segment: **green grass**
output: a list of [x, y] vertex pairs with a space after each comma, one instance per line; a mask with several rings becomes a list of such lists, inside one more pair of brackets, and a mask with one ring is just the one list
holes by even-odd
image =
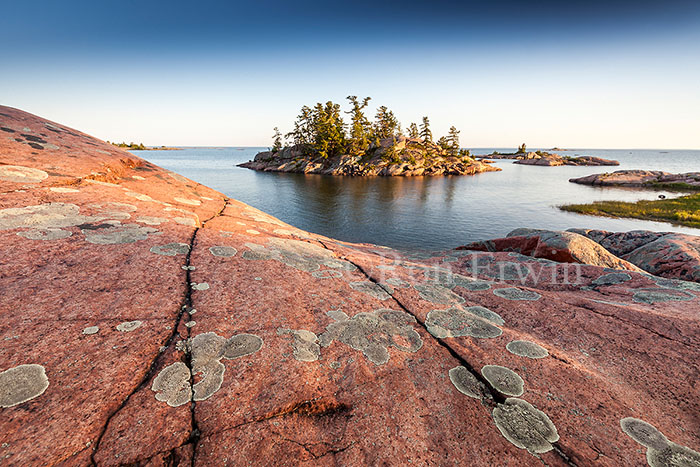
[[606, 201], [600, 201], [587, 204], [572, 204], [559, 206], [564, 211], [590, 215], [631, 218], [673, 223], [679, 225], [700, 228], [700, 193], [673, 199], [653, 200], [643, 200], [636, 202]]

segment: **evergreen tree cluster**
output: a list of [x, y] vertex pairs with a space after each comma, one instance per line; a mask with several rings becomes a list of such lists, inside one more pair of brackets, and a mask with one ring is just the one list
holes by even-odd
[[[351, 109], [341, 113], [340, 105], [330, 101], [324, 104], [318, 103], [313, 107], [303, 106], [294, 124], [294, 129], [283, 138], [278, 128], [274, 128], [273, 144], [272, 151], [276, 152], [283, 149], [285, 138], [295, 145], [304, 146], [308, 152], [325, 159], [343, 154], [364, 155], [373, 142], [377, 147], [382, 139], [398, 137], [404, 135], [399, 122], [394, 113], [385, 106], [378, 107], [373, 121], [369, 120], [365, 113], [371, 99], [370, 97], [360, 98], [351, 95], [347, 97]], [[460, 150], [459, 131], [452, 125], [447, 136], [441, 137], [437, 144], [451, 156], [469, 156], [469, 151]], [[409, 138], [421, 139], [425, 142], [432, 143], [433, 137], [428, 117], [423, 117], [420, 127], [414, 123], [409, 124], [407, 132]], [[349, 124], [344, 121], [342, 113], [348, 114]]]

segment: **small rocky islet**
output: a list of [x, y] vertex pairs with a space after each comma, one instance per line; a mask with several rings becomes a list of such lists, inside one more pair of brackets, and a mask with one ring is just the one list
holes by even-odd
[[476, 465], [700, 466], [700, 433], [697, 429], [700, 389], [694, 383], [700, 370], [700, 289], [689, 273], [680, 278], [664, 257], [685, 239], [639, 233], [517, 231], [510, 240], [442, 252], [404, 252], [369, 244], [353, 244], [302, 231], [243, 203], [66, 126], [8, 107], [0, 107], [0, 246], [4, 259], [0, 272], [0, 462], [4, 465], [390, 465], [464, 463]]

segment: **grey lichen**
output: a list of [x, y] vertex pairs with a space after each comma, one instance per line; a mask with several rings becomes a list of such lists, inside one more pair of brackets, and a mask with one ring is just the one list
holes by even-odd
[[631, 275], [627, 273], [619, 273], [615, 272], [602, 275], [592, 281], [592, 284], [600, 286], [614, 285], [626, 282], [631, 280]]
[[658, 302], [679, 301], [688, 301], [694, 299], [695, 296], [687, 292], [681, 290], [675, 291], [665, 291], [657, 289], [647, 289], [645, 290], [641, 290], [636, 292], [633, 297], [634, 301], [649, 304], [653, 304]]
[[97, 326], [90, 326], [83, 329], [82, 334], [87, 335], [91, 335], [95, 334], [99, 332], [99, 327]]
[[141, 327], [142, 323], [141, 321], [135, 320], [133, 321], [123, 322], [116, 326], [116, 329], [121, 332], [129, 332], [133, 331], [138, 328]]
[[700, 467], [700, 453], [689, 448], [670, 441], [654, 426], [642, 420], [631, 417], [620, 419], [620, 424], [622, 431], [638, 443], [647, 447], [646, 457], [648, 465], [652, 467]]
[[434, 283], [415, 284], [414, 287], [419, 293], [421, 298], [436, 304], [451, 305], [457, 305], [465, 302], [464, 298], [456, 294], [450, 289]]
[[326, 249], [314, 243], [298, 240], [279, 238], [270, 238], [265, 246], [252, 243], [245, 243], [249, 250], [243, 253], [243, 258], [250, 260], [276, 260], [296, 269], [308, 272], [318, 271], [322, 265], [334, 269], [351, 270], [356, 270], [355, 266], [348, 262], [337, 258], [332, 251]]
[[306, 330], [293, 330], [285, 328], [280, 328], [276, 331], [278, 335], [282, 335], [289, 334], [293, 336], [293, 340], [292, 345], [294, 358], [299, 361], [308, 362], [312, 362], [318, 360], [320, 356], [320, 348], [318, 336], [313, 332]]
[[478, 316], [494, 323], [498, 325], [503, 325], [506, 323], [500, 315], [485, 307], [481, 306], [471, 306], [466, 308], [466, 311], [474, 315]]
[[525, 340], [516, 340], [510, 342], [506, 345], [506, 349], [511, 353], [519, 356], [534, 359], [538, 359], [546, 357], [549, 355], [547, 350], [539, 345], [533, 342]]
[[190, 249], [190, 245], [183, 243], [169, 243], [167, 244], [154, 246], [150, 248], [150, 252], [160, 255], [167, 256], [174, 256], [188, 253]]
[[490, 399], [491, 397], [485, 385], [474, 376], [468, 369], [463, 366], [457, 366], [457, 367], [450, 369], [448, 373], [450, 380], [458, 391], [470, 397], [477, 399]]
[[386, 279], [384, 282], [389, 285], [393, 287], [402, 288], [410, 288], [410, 283], [399, 278], [393, 277]]
[[209, 284], [205, 282], [201, 283], [192, 282], [191, 285], [192, 290], [201, 291], [207, 290], [210, 288]]
[[207, 332], [196, 336], [191, 339], [189, 346], [192, 358], [192, 374], [201, 376], [201, 380], [193, 385], [194, 395], [193, 400], [197, 401], [206, 400], [219, 390], [223, 381], [225, 366], [220, 362], [221, 358], [230, 359], [238, 358], [258, 352], [264, 343], [260, 337], [250, 334], [239, 334], [227, 339], [212, 332]]
[[493, 294], [501, 298], [514, 301], [536, 301], [540, 299], [541, 295], [533, 291], [521, 289], [519, 288], [511, 287], [509, 288], [505, 288], [497, 289], [493, 290]]
[[151, 389], [156, 393], [155, 398], [159, 401], [163, 401], [172, 407], [177, 407], [186, 404], [192, 400], [192, 390], [190, 384], [190, 371], [186, 364], [182, 362], [176, 362], [161, 370], [161, 372], [154, 378]]
[[546, 414], [522, 399], [514, 398], [509, 398], [503, 403], [497, 405], [492, 414], [495, 424], [503, 436], [510, 442], [519, 448], [525, 449], [534, 454], [548, 452], [553, 448], [552, 444], [560, 439], [555, 426]]
[[477, 338], [494, 338], [502, 335], [502, 330], [487, 320], [471, 313], [458, 306], [454, 306], [443, 310], [433, 310], [428, 313], [425, 323], [428, 331], [435, 337], [442, 338], [469, 336]]
[[83, 228], [82, 231], [85, 236], [86, 241], [90, 243], [103, 245], [110, 244], [119, 244], [132, 243], [138, 241], [147, 239], [149, 234], [157, 233], [159, 230], [149, 227], [144, 227], [136, 224], [111, 225], [107, 224], [104, 228]]
[[448, 269], [438, 268], [432, 268], [424, 270], [424, 276], [430, 281], [436, 282], [443, 287], [453, 289], [456, 287], [462, 287], [470, 291], [479, 291], [489, 289], [491, 286], [489, 282], [472, 278], [456, 273], [455, 273]]
[[387, 309], [379, 309], [372, 312], [361, 312], [351, 318], [341, 312], [334, 313], [332, 317], [338, 321], [328, 325], [326, 331], [319, 336], [320, 346], [327, 347], [335, 340], [345, 344], [356, 350], [362, 351], [366, 358], [377, 365], [385, 364], [389, 359], [388, 347], [392, 347], [405, 352], [417, 352], [423, 345], [422, 339], [412, 325], [417, 322], [414, 317], [402, 311]]
[[238, 251], [234, 248], [229, 246], [213, 246], [208, 249], [212, 255], [218, 257], [232, 257], [236, 255]]
[[48, 386], [50, 385], [43, 366], [36, 364], [22, 364], [4, 371], [0, 373], [0, 407], [6, 408], [15, 406], [28, 401], [37, 397], [44, 393]]
[[485, 365], [481, 371], [482, 376], [490, 383], [493, 388], [504, 395], [517, 397], [523, 394], [524, 390], [524, 380], [516, 373], [508, 368], [496, 365]]
[[67, 230], [56, 228], [48, 228], [46, 229], [35, 229], [24, 231], [17, 232], [17, 235], [28, 239], [35, 240], [40, 240], [44, 241], [55, 240], [63, 239], [72, 236], [72, 232]]
[[11, 165], [2, 165], [0, 168], [0, 180], [21, 183], [38, 183], [48, 178], [48, 174], [44, 171], [37, 169], [28, 167]]
[[364, 293], [373, 297], [379, 300], [386, 300], [392, 297], [381, 287], [377, 284], [370, 281], [360, 281], [356, 282], [349, 282], [350, 287], [357, 291]]
[[136, 222], [139, 222], [148, 225], [159, 225], [163, 223], [168, 222], [168, 219], [166, 218], [150, 216], [142, 216], [137, 218], [136, 217]]

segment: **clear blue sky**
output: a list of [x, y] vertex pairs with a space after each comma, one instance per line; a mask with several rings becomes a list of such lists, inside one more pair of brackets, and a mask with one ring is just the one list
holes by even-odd
[[371, 96], [373, 105], [389, 105], [404, 125], [428, 115], [438, 136], [453, 124], [458, 127], [465, 147], [509, 147], [525, 142], [531, 147], [668, 148], [700, 148], [700, 1], [543, 0], [539, 1], [332, 1], [150, 1], [40, 0], [29, 2], [4, 2], [0, 19], [0, 103], [27, 110], [109, 140], [141, 141], [150, 145], [269, 145], [274, 125], [288, 132], [301, 105], [330, 100], [343, 103], [346, 95]]

